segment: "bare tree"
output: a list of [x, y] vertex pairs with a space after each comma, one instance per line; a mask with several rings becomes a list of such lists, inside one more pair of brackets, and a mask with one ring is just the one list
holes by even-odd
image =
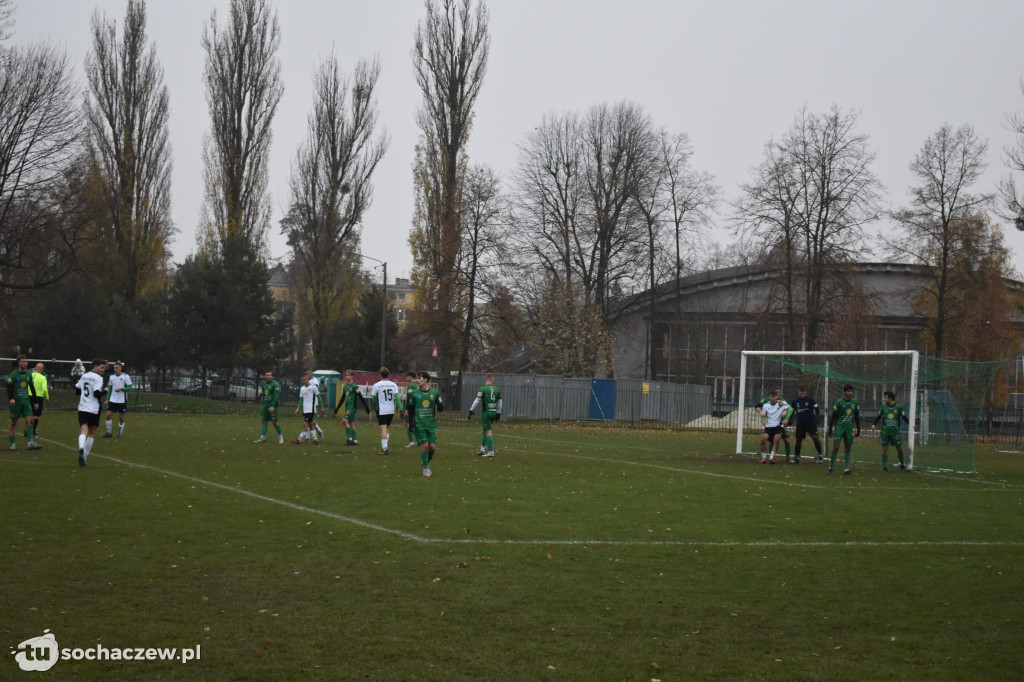
[[291, 208], [283, 229], [292, 248], [298, 279], [296, 288], [299, 321], [312, 339], [314, 359], [318, 358], [333, 327], [348, 308], [357, 305], [359, 292], [351, 286], [356, 278], [348, 265], [358, 257], [361, 221], [372, 200], [372, 175], [389, 146], [386, 133], [377, 133], [378, 109], [375, 93], [380, 71], [379, 62], [358, 62], [351, 80], [341, 73], [336, 57], [332, 55], [325, 60], [314, 77], [314, 103], [308, 122], [307, 140], [297, 153], [291, 176]]
[[16, 9], [13, 0], [0, 0], [0, 42], [9, 39], [12, 35], [15, 22], [14, 15]]
[[267, 192], [267, 165], [272, 136], [271, 125], [283, 91], [277, 54], [281, 38], [277, 15], [271, 11], [270, 0], [231, 0], [228, 25], [220, 27], [214, 10], [201, 38], [206, 55], [204, 77], [211, 127], [204, 144], [204, 174], [207, 193], [199, 238], [202, 252], [211, 252], [228, 240], [239, 239], [261, 254], [270, 220], [271, 206]]
[[781, 290], [788, 316], [786, 347], [797, 347], [796, 328], [802, 320], [805, 337], [798, 344], [813, 349], [826, 324], [849, 297], [851, 283], [842, 265], [857, 259], [865, 244], [863, 226], [878, 218], [881, 184], [870, 168], [876, 155], [868, 149], [868, 136], [856, 130], [858, 115], [835, 106], [821, 116], [802, 110], [789, 131], [779, 142], [766, 145], [765, 157], [751, 184], [742, 186], [742, 197], [736, 207], [741, 232], [761, 243], [762, 265], [782, 269]]
[[[1002, 217], [1013, 222], [1018, 230], [1024, 231], [1024, 191], [1019, 190], [1012, 173], [1000, 182], [999, 189], [1002, 204], [1001, 209]], [[1024, 172], [1024, 115], [1015, 112], [1008, 117], [1008, 125], [1011, 131], [1016, 134], [1016, 139], [1013, 145], [1004, 149], [1004, 160], [1008, 168], [1015, 172]], [[1020, 87], [1024, 94], [1024, 81]]]
[[585, 198], [585, 186], [583, 181], [584, 163], [580, 117], [573, 113], [546, 116], [519, 147], [519, 159], [514, 179], [516, 186], [515, 213], [518, 226], [517, 233], [527, 235], [521, 242], [522, 251], [549, 277], [552, 285], [568, 299], [573, 300], [583, 291], [576, 263], [577, 234], [584, 229], [581, 223]]
[[80, 207], [70, 195], [75, 184], [81, 187], [81, 177], [75, 173], [75, 162], [80, 160], [81, 123], [77, 87], [67, 55], [46, 43], [0, 48], [0, 286], [13, 289], [42, 287], [61, 279], [73, 268], [77, 248], [82, 241]]
[[430, 271], [419, 280], [421, 300], [434, 306], [426, 320], [428, 331], [438, 343], [440, 366], [445, 369], [459, 354], [459, 324], [454, 323], [452, 305], [456, 295], [456, 263], [463, 239], [461, 191], [465, 168], [465, 146], [469, 138], [475, 105], [485, 75], [490, 45], [488, 29], [489, 15], [483, 0], [425, 0], [426, 17], [417, 25], [413, 55], [416, 81], [423, 97], [416, 120], [422, 132], [422, 154], [418, 172], [428, 174], [430, 178], [421, 178], [418, 186], [428, 194], [423, 199], [430, 204], [421, 214], [421, 220], [410, 241], [429, 239], [436, 257], [425, 261], [422, 250], [413, 243], [417, 265]]
[[499, 177], [489, 166], [475, 166], [468, 169], [462, 191], [463, 240], [458, 267], [460, 286], [464, 303], [459, 307], [465, 311], [461, 342], [460, 373], [483, 355], [481, 351], [486, 330], [480, 323], [479, 299], [494, 297], [500, 284], [499, 267], [507, 261], [505, 246], [507, 234], [505, 220], [507, 211]]
[[681, 316], [681, 298], [679, 284], [684, 268], [684, 256], [698, 247], [691, 241], [701, 225], [707, 225], [716, 202], [719, 189], [711, 175], [696, 171], [689, 165], [693, 154], [687, 134], [672, 135], [663, 129], [658, 132], [657, 144], [650, 168], [644, 175], [636, 200], [646, 232], [647, 242], [648, 341], [648, 361], [645, 366], [648, 373], [652, 371], [650, 351], [653, 347], [658, 287], [666, 277], [673, 277], [675, 284], [676, 318]]
[[974, 194], [969, 190], [980, 178], [986, 167], [987, 142], [977, 137], [972, 126], [964, 124], [955, 129], [947, 122], [925, 140], [909, 167], [918, 184], [910, 188], [911, 206], [897, 211], [892, 215], [902, 228], [899, 234], [886, 239], [886, 245], [896, 253], [928, 268], [930, 283], [926, 294], [935, 300], [927, 307], [933, 310], [930, 332], [936, 357], [943, 357], [946, 331], [956, 311], [950, 309], [954, 285], [954, 272], [968, 242], [972, 240], [970, 215], [990, 204], [993, 194]]
[[145, 1], [128, 0], [122, 38], [118, 39], [116, 23], [95, 11], [92, 21], [93, 47], [85, 63], [88, 88], [84, 107], [89, 130], [88, 146], [92, 163], [99, 170], [110, 237], [119, 266], [114, 271], [120, 279], [120, 291], [128, 302], [158, 285], [162, 279], [169, 253], [169, 243], [174, 230], [170, 214], [170, 189], [171, 155], [168, 139], [169, 99], [162, 68], [157, 59], [155, 45], [147, 43]]

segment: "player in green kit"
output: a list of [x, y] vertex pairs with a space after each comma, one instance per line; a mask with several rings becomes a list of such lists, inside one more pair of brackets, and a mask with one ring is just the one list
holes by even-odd
[[357, 433], [353, 423], [358, 409], [356, 401], [361, 401], [367, 414], [371, 413], [370, 408], [355, 382], [353, 370], [346, 370], [344, 374], [345, 382], [343, 386], [340, 400], [335, 410], [335, 416], [344, 406], [343, 424], [346, 431], [346, 445], [358, 445]]
[[494, 385], [494, 373], [486, 373], [485, 378], [485, 385], [481, 387], [468, 413], [467, 419], [472, 419], [475, 410], [478, 406], [482, 406], [481, 416], [482, 434], [481, 448], [477, 455], [487, 457], [494, 457], [494, 442], [492, 428], [492, 423], [500, 420], [502, 405], [501, 390]]
[[27, 359], [25, 355], [19, 355], [17, 359], [17, 365], [7, 378], [6, 388], [10, 409], [10, 428], [9, 432], [10, 450], [16, 450], [16, 427], [19, 419], [24, 418], [26, 422], [25, 436], [28, 442], [27, 449], [38, 449], [42, 448], [35, 441], [32, 406], [31, 402], [36, 396], [35, 390], [31, 375], [27, 372]]
[[832, 428], [834, 442], [829, 467], [827, 474], [832, 474], [841, 440], [844, 444], [844, 475], [850, 475], [850, 466], [851, 448], [855, 437], [860, 437], [859, 403], [853, 398], [854, 388], [847, 384], [844, 388], [843, 397], [838, 399], [835, 403], [832, 416]]
[[880, 436], [880, 443], [882, 450], [882, 457], [883, 471], [887, 471], [888, 455], [887, 451], [890, 444], [896, 446], [900, 469], [906, 469], [905, 465], [900, 432], [900, 421], [901, 417], [908, 425], [909, 420], [903, 410], [902, 406], [895, 403], [895, 393], [887, 390], [884, 394], [884, 404], [871, 427], [873, 431], [880, 420], [882, 424]]
[[419, 372], [417, 386], [409, 391], [407, 402], [407, 411], [411, 414], [417, 442], [421, 448], [421, 454], [422, 472], [424, 477], [430, 477], [432, 473], [429, 465], [436, 452], [437, 438], [436, 413], [445, 409], [440, 395], [437, 389], [430, 388], [430, 375], [426, 372]]
[[272, 422], [279, 438], [279, 443], [283, 444], [284, 440], [278, 417], [280, 397], [280, 383], [273, 379], [272, 371], [265, 371], [264, 379], [260, 386], [260, 392], [262, 397], [261, 436], [254, 442], [261, 443], [265, 442], [268, 428], [268, 422]]

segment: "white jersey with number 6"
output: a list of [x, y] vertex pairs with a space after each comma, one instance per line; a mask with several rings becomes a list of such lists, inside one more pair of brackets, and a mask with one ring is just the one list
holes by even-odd
[[398, 393], [398, 386], [392, 381], [385, 379], [375, 383], [371, 390], [371, 397], [376, 397], [378, 402], [377, 415], [386, 415], [395, 413], [395, 399]]

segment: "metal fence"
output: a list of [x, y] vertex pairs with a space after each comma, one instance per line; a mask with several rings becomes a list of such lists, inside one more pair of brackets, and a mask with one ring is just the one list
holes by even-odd
[[[710, 386], [665, 383], [629, 379], [610, 381], [585, 379], [546, 375], [502, 374], [495, 376], [495, 384], [501, 389], [503, 404], [503, 417], [555, 421], [605, 421], [661, 423], [670, 426], [688, 425], [703, 418], [710, 419], [708, 426], [714, 426], [714, 408]], [[459, 395], [459, 407], [466, 412], [486, 379], [484, 373], [464, 373]]]

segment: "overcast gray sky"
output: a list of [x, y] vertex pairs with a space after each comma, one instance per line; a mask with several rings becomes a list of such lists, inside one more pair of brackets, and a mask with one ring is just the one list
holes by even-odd
[[[889, 205], [906, 205], [910, 175], [906, 167], [924, 140], [944, 123], [972, 125], [989, 144], [989, 170], [977, 191], [995, 191], [996, 182], [1007, 173], [1001, 151], [1014, 140], [1006, 126], [1007, 113], [1024, 111], [1020, 85], [1024, 72], [1024, 3], [1020, 0], [708, 0], [490, 0], [492, 50], [469, 148], [470, 159], [508, 175], [517, 159], [517, 145], [546, 113], [585, 109], [591, 105], [626, 99], [645, 105], [657, 124], [689, 135], [695, 151], [694, 166], [714, 174], [729, 202], [761, 158], [764, 143], [785, 131], [803, 106], [820, 113], [834, 104], [861, 112], [860, 129], [869, 135], [877, 156], [874, 171], [886, 185]], [[288, 250], [277, 225], [286, 204], [290, 163], [305, 134], [313, 74], [323, 57], [334, 50], [346, 72], [360, 59], [379, 57], [382, 68], [378, 92], [382, 125], [392, 138], [390, 150], [376, 172], [374, 204], [365, 216], [362, 252], [389, 263], [389, 279], [408, 274], [412, 266], [407, 239], [413, 207], [411, 168], [418, 132], [413, 117], [419, 99], [410, 56], [415, 27], [424, 12], [421, 0], [282, 0], [276, 4], [282, 31], [281, 61], [285, 91], [274, 125], [270, 186], [276, 208], [270, 238], [272, 256], [283, 260]], [[174, 157], [173, 214], [179, 232], [171, 251], [178, 262], [192, 252], [202, 197], [200, 151], [208, 119], [202, 83], [201, 29], [215, 7], [223, 23], [228, 0], [148, 0], [149, 32], [165, 70], [172, 108], [170, 123]], [[122, 23], [126, 0], [19, 0], [14, 42], [46, 38], [64, 46], [80, 70], [90, 44], [89, 21], [97, 6]], [[1017, 271], [1024, 274], [1024, 234], [1005, 228]], [[729, 233], [718, 229], [715, 239], [725, 242]]]

